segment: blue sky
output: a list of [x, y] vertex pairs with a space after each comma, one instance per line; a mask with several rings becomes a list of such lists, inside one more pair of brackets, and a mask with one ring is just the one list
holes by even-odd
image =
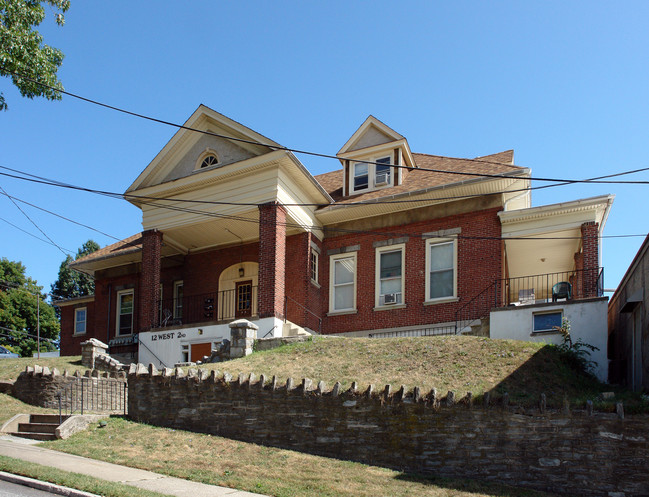
[[[646, 151], [649, 133], [649, 2], [506, 2], [502, 1], [418, 2], [296, 2], [124, 1], [100, 2], [73, 0], [64, 27], [56, 27], [51, 10], [40, 28], [47, 42], [66, 53], [59, 75], [67, 91], [164, 120], [182, 124], [201, 102], [288, 147], [334, 154], [370, 113], [406, 137], [413, 151], [455, 157], [475, 157], [514, 148], [517, 165], [531, 168], [535, 176], [578, 179], [649, 167]], [[10, 109], [0, 114], [0, 165], [65, 182], [123, 193], [172, 135], [174, 128], [130, 117], [65, 96], [62, 102], [23, 99], [5, 77], [0, 84]], [[123, 201], [0, 177], [0, 185], [10, 194], [122, 239], [141, 230], [139, 210]], [[617, 195], [606, 228], [605, 235], [647, 234], [649, 219], [644, 203], [649, 189], [647, 185], [580, 185], [544, 189], [533, 193], [533, 206], [610, 193]], [[55, 247], [38, 241], [0, 220], [0, 256], [24, 262], [30, 275], [48, 290], [65, 256]], [[59, 246], [75, 251], [90, 237], [103, 246], [115, 241], [27, 206], [22, 207]], [[606, 288], [616, 287], [644, 238], [606, 238], [603, 247]], [[43, 237], [5, 197], [0, 197], [0, 217], [38, 236]], [[339, 167], [338, 161], [300, 156], [302, 161], [315, 175]], [[620, 179], [649, 180], [646, 172]]]

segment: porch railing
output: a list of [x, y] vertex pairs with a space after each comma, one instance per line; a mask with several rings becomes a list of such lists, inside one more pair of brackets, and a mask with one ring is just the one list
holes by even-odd
[[[500, 301], [495, 300], [494, 307], [505, 307], [511, 305], [521, 305], [537, 303], [550, 302], [557, 297], [556, 292], [553, 296], [553, 289], [559, 283], [569, 283], [570, 299], [579, 299], [595, 297], [601, 297], [603, 293], [603, 268], [597, 267], [589, 269], [576, 270], [543, 274], [496, 280], [496, 295], [500, 295]], [[559, 298], [564, 298], [565, 292]]]
[[157, 304], [158, 314], [156, 327], [160, 328], [205, 322], [214, 322], [229, 321], [240, 318], [249, 318], [257, 315], [257, 286], [252, 286], [245, 289], [240, 288], [183, 297], [178, 299], [174, 298], [160, 300]]

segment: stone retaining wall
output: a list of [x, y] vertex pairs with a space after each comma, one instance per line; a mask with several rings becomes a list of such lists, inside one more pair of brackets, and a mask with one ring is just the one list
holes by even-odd
[[330, 391], [320, 382], [316, 387], [306, 378], [297, 388], [290, 379], [280, 387], [274, 379], [247, 377], [233, 378], [226, 373], [219, 375], [191, 369], [186, 377], [179, 369], [157, 372], [153, 366], [131, 365], [129, 372], [129, 416], [136, 420], [157, 425], [219, 435], [235, 439], [393, 468], [409, 472], [495, 481], [570, 495], [613, 496], [649, 495], [648, 461], [649, 457], [649, 416], [624, 416], [620, 404], [617, 414], [585, 412], [551, 412], [544, 409], [527, 410], [507, 405], [507, 396], [493, 404], [474, 406], [470, 395], [456, 402], [453, 392], [441, 398], [434, 390], [424, 395], [419, 389], [391, 391], [390, 386], [378, 392], [371, 386], [361, 393], [354, 384], [349, 391], [342, 391], [338, 383]]
[[[65, 371], [62, 375], [56, 368], [52, 370], [36, 365], [32, 367], [28, 367], [18, 377], [13, 385], [11, 395], [26, 403], [41, 407], [58, 408], [59, 404], [58, 394], [71, 384], [76, 383], [82, 385], [71, 395], [70, 391], [62, 397], [62, 407], [69, 409], [77, 404], [83, 399], [85, 410], [90, 404], [97, 411], [109, 410], [114, 411], [124, 411], [123, 389], [119, 389], [109, 382], [104, 382], [99, 380], [111, 378], [113, 383], [118, 382], [122, 383], [126, 382], [126, 376], [124, 372], [118, 373], [108, 373], [95, 370], [87, 370], [83, 376], [78, 370], [72, 375]], [[103, 409], [110, 403], [118, 406], [114, 409]], [[118, 394], [122, 397], [117, 398]]]

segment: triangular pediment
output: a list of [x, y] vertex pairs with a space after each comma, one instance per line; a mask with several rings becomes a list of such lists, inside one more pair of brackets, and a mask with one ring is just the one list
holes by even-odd
[[405, 140], [403, 136], [392, 129], [373, 116], [370, 115], [343, 146], [337, 154], [339, 156], [343, 156], [348, 153], [370, 148], [398, 141]]
[[278, 148], [283, 148], [279, 144], [231, 119], [201, 104], [197, 109], [144, 170], [127, 190], [127, 193], [202, 173], [201, 163], [208, 155], [214, 157], [213, 164], [205, 168], [205, 171], [243, 161], [269, 153]]

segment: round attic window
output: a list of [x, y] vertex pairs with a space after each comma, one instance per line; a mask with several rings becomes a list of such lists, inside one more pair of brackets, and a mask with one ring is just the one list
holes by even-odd
[[200, 168], [204, 168], [212, 166], [217, 164], [218, 160], [216, 156], [211, 154], [205, 157], [201, 163]]

